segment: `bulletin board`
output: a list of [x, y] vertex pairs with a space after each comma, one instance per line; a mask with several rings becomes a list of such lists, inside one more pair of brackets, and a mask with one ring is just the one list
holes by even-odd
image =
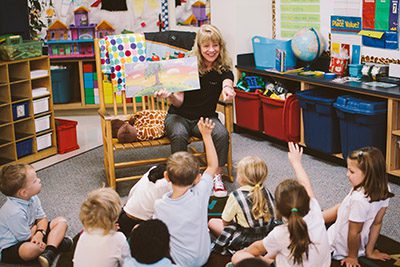
[[[378, 59], [400, 59], [399, 46], [393, 45], [393, 39], [395, 39], [395, 43], [399, 43], [398, 25], [399, 21], [399, 0], [278, 0], [273, 0], [273, 32], [277, 38], [284, 38], [287, 32], [281, 31], [287, 28], [294, 28], [296, 23], [288, 23], [282, 20], [284, 13], [289, 11], [281, 8], [290, 5], [317, 5], [317, 1], [319, 2], [320, 11], [319, 16], [319, 30], [323, 36], [326, 43], [346, 44], [350, 45], [350, 51], [353, 45], [360, 47], [359, 52], [362, 60], [373, 58], [374, 60]], [[370, 43], [363, 41], [367, 38], [357, 33], [362, 30], [375, 31], [380, 31], [385, 33], [390, 32], [389, 46], [392, 45], [391, 49], [382, 45], [382, 42], [376, 46], [371, 46]], [[309, 8], [310, 12], [305, 12], [308, 16], [312, 15], [316, 16], [314, 20], [307, 20], [311, 27], [318, 28], [317, 22], [316, 7], [313, 9]], [[343, 16], [346, 22], [344, 25], [351, 25], [353, 26], [343, 30], [340, 26], [332, 30], [332, 24], [335, 19], [342, 22]], [[298, 13], [303, 9], [297, 9]], [[341, 22], [336, 25], [343, 25]], [[369, 31], [365, 34], [372, 34]], [[370, 7], [373, 2], [373, 8]]]

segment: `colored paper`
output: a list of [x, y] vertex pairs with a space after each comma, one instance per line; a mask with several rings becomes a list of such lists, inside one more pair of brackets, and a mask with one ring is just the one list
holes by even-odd
[[150, 61], [135, 63], [125, 64], [126, 84], [126, 97], [153, 95], [156, 90], [165, 89], [171, 92], [179, 92], [183, 91], [196, 90], [200, 89], [200, 85], [198, 73], [197, 57], [186, 57], [177, 59], [158, 61]]
[[337, 16], [331, 16], [331, 32], [354, 33], [352, 34], [354, 34], [358, 33], [361, 29], [361, 17], [357, 17]]
[[331, 53], [334, 54], [340, 54], [340, 44], [338, 43], [332, 43], [331, 48]]
[[398, 16], [399, 4], [399, 0], [391, 0], [390, 3], [390, 7], [389, 24], [389, 30], [392, 31], [397, 31], [398, 29]]
[[370, 37], [378, 39], [382, 38], [382, 37], [384, 34], [384, 32], [378, 31], [365, 30], [361, 30], [359, 33], [359, 35]]
[[363, 11], [362, 20], [363, 26], [361, 26], [365, 29], [375, 29], [375, 0], [363, 0]]
[[312, 27], [319, 31], [320, 27], [320, 0], [304, 0], [300, 1], [296, 0], [281, 0], [280, 7], [280, 37], [286, 38], [290, 38], [301, 29], [306, 27], [308, 28]]
[[376, 0], [375, 13], [375, 20], [374, 29], [377, 30], [389, 30], [389, 22], [390, 0]]
[[360, 64], [360, 52], [361, 48], [360, 45], [352, 45], [351, 62], [351, 64]]

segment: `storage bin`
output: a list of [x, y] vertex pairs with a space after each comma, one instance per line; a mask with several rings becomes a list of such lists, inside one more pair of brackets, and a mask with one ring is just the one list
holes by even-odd
[[321, 151], [330, 154], [341, 152], [339, 123], [333, 103], [336, 101], [337, 96], [337, 92], [332, 91], [325, 89], [315, 89], [307, 90], [296, 93], [298, 99], [303, 112], [304, 141], [307, 146], [313, 149]]
[[49, 133], [39, 136], [36, 137], [37, 146], [37, 150], [39, 151], [52, 146], [52, 133]]
[[239, 126], [248, 129], [256, 131], [262, 131], [263, 127], [262, 110], [260, 98], [258, 93], [246, 92], [239, 90], [235, 89], [236, 94], [235, 101], [236, 123]]
[[69, 70], [67, 69], [52, 69], [51, 72], [52, 85], [53, 97], [53, 103], [57, 104], [62, 103], [66, 103], [71, 101], [71, 96], [72, 94], [70, 84], [69, 74]]
[[31, 138], [24, 140], [16, 143], [17, 155], [18, 159], [28, 155], [32, 154], [32, 149], [33, 139]]
[[33, 100], [33, 110], [34, 114], [37, 114], [49, 111], [49, 97], [44, 97], [46, 98], [42, 98]]
[[346, 158], [351, 151], [367, 146], [373, 146], [379, 148], [385, 156], [386, 150], [386, 143], [387, 111], [387, 105], [386, 101], [379, 101], [369, 98], [362, 98], [348, 95], [344, 95], [337, 98], [336, 102], [334, 104], [340, 123], [340, 127], [341, 145], [343, 157]]
[[253, 36], [252, 41], [254, 56], [256, 66], [260, 68], [275, 68], [276, 58], [276, 49], [282, 50], [286, 52], [286, 68], [296, 68], [296, 58], [293, 53], [291, 46], [291, 40], [280, 40], [267, 38], [259, 36]]
[[298, 142], [300, 141], [300, 106], [298, 101], [295, 95], [291, 95], [285, 100], [272, 99], [272, 98], [261, 95], [260, 98], [262, 104], [263, 124], [263, 129], [265, 134], [287, 142], [289, 141]]
[[13, 116], [13, 120], [17, 120], [25, 118], [29, 116], [29, 101], [23, 101], [25, 102], [16, 103], [12, 104]]
[[50, 128], [50, 115], [47, 115], [42, 117], [36, 118], [35, 119], [35, 132], [37, 133], [46, 130]]
[[79, 146], [77, 142], [77, 133], [76, 131], [77, 121], [76, 121], [61, 119], [55, 118], [56, 125], [57, 139], [58, 153], [61, 154], [72, 151], [76, 149], [79, 149]]
[[348, 65], [349, 69], [349, 75], [352, 77], [361, 78], [362, 76], [362, 72], [361, 72], [363, 65], [361, 64], [350, 64]]

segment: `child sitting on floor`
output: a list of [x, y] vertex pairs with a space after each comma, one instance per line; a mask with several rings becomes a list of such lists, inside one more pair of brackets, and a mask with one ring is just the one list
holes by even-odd
[[160, 198], [167, 192], [172, 190], [171, 184], [164, 178], [164, 172], [166, 168], [166, 164], [161, 164], [152, 167], [149, 171], [145, 173], [141, 179], [134, 185], [130, 191], [126, 205], [123, 208], [119, 217], [118, 222], [121, 231], [128, 237], [134, 226], [143, 221], [151, 219], [154, 213], [154, 206], [155, 200]]
[[296, 174], [297, 180], [288, 179], [280, 183], [275, 190], [275, 197], [277, 213], [283, 218], [284, 224], [275, 227], [263, 240], [257, 241], [248, 247], [234, 254], [232, 258], [232, 263], [235, 264], [246, 258], [259, 257], [268, 254], [264, 258], [269, 264], [274, 260], [276, 266], [330, 267], [331, 263], [330, 251], [327, 234], [320, 206], [315, 198], [310, 181], [301, 163], [302, 149], [296, 144], [290, 142], [288, 156]]
[[178, 266], [187, 267], [191, 267], [202, 266], [207, 262], [211, 248], [211, 242], [207, 224], [208, 201], [212, 193], [213, 183], [213, 178], [218, 168], [218, 159], [211, 135], [211, 133], [215, 125], [211, 120], [201, 118], [198, 123], [198, 127], [201, 133], [205, 147], [208, 166], [203, 175], [200, 174], [199, 163], [193, 155], [187, 152], [177, 152], [170, 156], [167, 163], [166, 179], [172, 181], [172, 192], [167, 193], [160, 199], [156, 201], [155, 208], [155, 217], [161, 220], [166, 224], [171, 235], [171, 254], [173, 259]]
[[272, 195], [264, 184], [268, 174], [268, 170], [264, 161], [257, 157], [253, 156], [248, 156], [239, 161], [237, 168], [237, 178], [240, 188], [230, 194], [222, 214], [222, 219], [211, 219], [209, 222], [209, 227], [212, 233], [218, 237], [214, 244], [214, 250], [223, 254], [234, 254], [235, 252], [248, 246], [254, 242], [263, 238], [272, 230], [276, 223], [275, 221], [274, 202]]
[[389, 204], [389, 199], [395, 195], [389, 191], [388, 180], [385, 169], [385, 160], [382, 153], [379, 149], [372, 147], [366, 147], [354, 151], [347, 157], [347, 175], [352, 187], [350, 192], [340, 204], [324, 211], [325, 223], [335, 223], [327, 230], [333, 258], [337, 260], [341, 260], [341, 265], [346, 264], [346, 266], [359, 266], [358, 257], [365, 256], [371, 259], [375, 259], [384, 261], [390, 259], [390, 255], [381, 252], [374, 248], [381, 229], [384, 215]]
[[85, 228], [78, 241], [73, 259], [74, 267], [86, 267], [90, 266], [103, 267], [116, 267], [122, 265], [126, 257], [129, 257], [129, 246], [124, 235], [120, 232], [117, 232], [117, 227], [116, 223], [121, 209], [121, 201], [117, 193], [112, 188], [100, 188], [89, 193], [87, 199], [82, 203], [80, 214], [80, 220]]
[[72, 247], [72, 239], [64, 236], [68, 228], [66, 219], [59, 217], [49, 221], [41, 205], [41, 203], [37, 195], [41, 190], [41, 181], [37, 176], [36, 172], [30, 165], [24, 164], [16, 164], [3, 167], [0, 174], [0, 191], [7, 196], [7, 200], [0, 210], [0, 248], [1, 262], [5, 263], [22, 264], [38, 258], [42, 267], [46, 267], [51, 266], [56, 256], [59, 252], [66, 251]]
[[123, 267], [138, 267], [142, 266], [165, 267], [169, 267], [176, 266], [171, 262], [170, 249], [170, 235], [167, 226], [161, 221], [157, 219], [144, 221], [135, 226], [130, 235], [129, 242], [132, 258], [125, 259]]

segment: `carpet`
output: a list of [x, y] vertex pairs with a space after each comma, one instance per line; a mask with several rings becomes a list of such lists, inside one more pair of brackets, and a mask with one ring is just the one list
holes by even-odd
[[[80, 206], [89, 191], [103, 186], [106, 180], [103, 165], [103, 148], [99, 147], [39, 171], [38, 175], [42, 180], [42, 191], [39, 195], [43, 206], [49, 218], [60, 216], [65, 216], [69, 223], [68, 235], [75, 236], [82, 228], [79, 218], [79, 212]], [[251, 135], [234, 133], [232, 137], [233, 149], [233, 162], [237, 162], [245, 156], [250, 155], [258, 156], [266, 161], [269, 170], [267, 180], [265, 185], [273, 192], [278, 184], [284, 179], [294, 177], [294, 173], [287, 158], [287, 147], [280, 143], [272, 143], [261, 137], [255, 137]], [[316, 197], [323, 209], [327, 208], [341, 201], [350, 190], [350, 186], [346, 176], [346, 167], [305, 154], [303, 158], [303, 164], [310, 177]], [[396, 196], [390, 200], [389, 207], [385, 216], [381, 233], [386, 236], [398, 242], [400, 241], [400, 228], [397, 221], [400, 217], [400, 186], [391, 183], [390, 187]], [[169, 155], [169, 147], [163, 148], [138, 150], [134, 153], [130, 151], [119, 153], [118, 157], [145, 157], [150, 154]], [[133, 184], [133, 182], [118, 183], [118, 192], [124, 201]], [[145, 173], [148, 167], [122, 170], [132, 175]], [[234, 183], [225, 182], [229, 192], [233, 190], [239, 185]], [[5, 197], [0, 193], [0, 206], [4, 203]], [[18, 265], [3, 265], [9, 267]]]

